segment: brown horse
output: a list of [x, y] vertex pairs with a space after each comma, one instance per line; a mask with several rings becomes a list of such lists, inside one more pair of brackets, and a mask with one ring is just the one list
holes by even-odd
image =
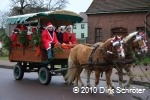
[[[147, 55], [148, 49], [148, 48], [145, 43], [146, 38], [144, 33], [138, 32], [137, 31], [132, 33], [131, 33], [123, 39], [123, 40], [125, 44], [125, 48], [124, 46], [126, 53], [127, 51], [128, 58], [123, 59], [121, 60], [125, 62], [128, 61], [133, 60], [131, 52], [131, 49], [134, 53], [138, 54], [140, 50], [140, 53], [143, 55], [140, 55], [141, 57], [145, 55], [146, 53]], [[119, 87], [122, 88], [123, 88], [122, 84], [123, 80], [123, 69], [125, 69], [125, 71], [129, 73], [129, 77], [130, 77], [126, 85], [124, 86], [128, 89], [129, 88], [131, 83], [132, 83], [134, 77], [133, 72], [133, 63], [129, 64], [116, 64], [117, 69], [119, 78]], [[115, 88], [113, 84], [112, 85], [112, 81], [111, 83], [112, 87]]]
[[[81, 86], [85, 86], [84, 85], [80, 77], [80, 75], [83, 69], [92, 70], [96, 71], [95, 72], [95, 78], [96, 76], [95, 84], [95, 88], [98, 85], [99, 81], [99, 77], [101, 72], [105, 71], [106, 74], [107, 86], [108, 89], [111, 90], [110, 83], [110, 77], [112, 72], [112, 68], [114, 68], [110, 65], [113, 64], [109, 62], [112, 62], [115, 58], [115, 54], [119, 55], [117, 56], [123, 58], [124, 56], [124, 52], [123, 54], [122, 50], [123, 52], [122, 43], [120, 39], [119, 41], [117, 37], [114, 38], [112, 38], [108, 39], [105, 43], [98, 43], [99, 45], [98, 50], [97, 48], [93, 54], [92, 61], [93, 62], [98, 62], [100, 64], [107, 64], [107, 66], [103, 65], [88, 65], [88, 64], [83, 66], [77, 67], [73, 69], [69, 69], [65, 77], [66, 81], [69, 83], [73, 82], [73, 81], [75, 77], [75, 81], [74, 86], [78, 86], [78, 79], [81, 85]], [[88, 63], [91, 52], [92, 52], [93, 48], [82, 44], [80, 44], [76, 46], [71, 50], [68, 60], [68, 68], [73, 68], [71, 67], [77, 66]], [[108, 91], [109, 96], [110, 95], [113, 94], [112, 92]], [[114, 54], [112, 54], [108, 53], [108, 51], [112, 53]], [[120, 44], [119, 46], [117, 45]], [[115, 41], [116, 40], [118, 41]]]

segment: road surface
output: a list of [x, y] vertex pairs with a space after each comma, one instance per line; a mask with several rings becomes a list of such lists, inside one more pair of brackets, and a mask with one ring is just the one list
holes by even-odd
[[[73, 84], [69, 85], [65, 83], [62, 76], [53, 76], [50, 84], [46, 86], [45, 85], [41, 85], [39, 81], [38, 80], [38, 74], [36, 73], [25, 73], [23, 80], [19, 81], [15, 80], [13, 76], [13, 70], [0, 68], [0, 100], [137, 100], [132, 97], [133, 96], [139, 96], [145, 100], [146, 100], [146, 98], [150, 93], [146, 90], [143, 92], [145, 93], [125, 93], [123, 94], [119, 93], [115, 93], [114, 96], [110, 97], [108, 97], [106, 93], [97, 93], [100, 91], [96, 91], [98, 92], [92, 94], [90, 93], [84, 93], [85, 91], [84, 92], [83, 90], [83, 94], [79, 93], [73, 93]], [[101, 81], [98, 87], [106, 87], [105, 82], [106, 81]], [[131, 87], [131, 88], [135, 87], [139, 89], [144, 89], [142, 86], [137, 86], [135, 85]], [[82, 79], [84, 83], [85, 84], [86, 84], [86, 80], [84, 79]], [[91, 80], [92, 85], [93, 84], [95, 80]], [[117, 83], [114, 84], [117, 86]], [[82, 90], [78, 91], [81, 92], [81, 91]], [[150, 98], [148, 99], [149, 100], [150, 100]], [[101, 92], [103, 92], [102, 90]]]

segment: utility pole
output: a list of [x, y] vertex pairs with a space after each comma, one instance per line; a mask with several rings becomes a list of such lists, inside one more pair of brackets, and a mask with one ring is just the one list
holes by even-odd
[[146, 34], [147, 46], [148, 44], [148, 39], [147, 26], [147, 18], [150, 13], [150, 10], [149, 10], [145, 17], [145, 30]]

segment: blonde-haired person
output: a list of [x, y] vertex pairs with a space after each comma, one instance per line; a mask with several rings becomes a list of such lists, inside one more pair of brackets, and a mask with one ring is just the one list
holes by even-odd
[[66, 32], [63, 33], [63, 42], [66, 44], [77, 44], [77, 40], [75, 35], [71, 30], [71, 26], [70, 25], [66, 27]]

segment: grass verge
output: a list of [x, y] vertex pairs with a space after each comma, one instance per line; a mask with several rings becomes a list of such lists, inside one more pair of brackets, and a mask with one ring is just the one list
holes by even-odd
[[139, 63], [142, 64], [146, 64], [144, 63], [150, 64], [150, 57], [146, 57]]
[[7, 56], [0, 56], [0, 60], [9, 60], [9, 57]]

